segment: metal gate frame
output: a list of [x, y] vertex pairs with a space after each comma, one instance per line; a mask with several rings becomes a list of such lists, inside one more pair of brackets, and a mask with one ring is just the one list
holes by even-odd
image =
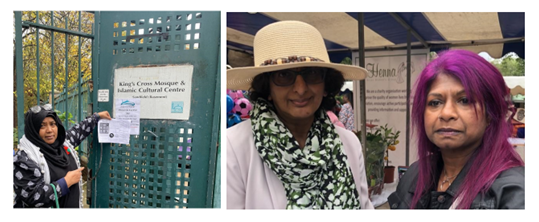
[[[92, 154], [90, 160], [91, 170], [90, 175], [95, 178], [88, 187], [88, 196], [91, 200], [91, 207], [95, 207], [99, 208], [106, 207], [156, 207], [211, 208], [213, 205], [215, 184], [216, 176], [217, 147], [220, 131], [220, 26], [220, 12], [201, 12], [208, 17], [214, 18], [217, 20], [205, 24], [205, 28], [211, 28], [216, 29], [217, 36], [217, 54], [213, 53], [216, 63], [216, 79], [212, 96], [208, 98], [208, 102], [213, 99], [213, 105], [209, 111], [214, 116], [208, 121], [212, 123], [208, 127], [212, 128], [209, 141], [210, 146], [204, 148], [209, 149], [207, 160], [207, 175], [203, 176], [206, 178], [203, 185], [200, 180], [193, 184], [187, 184], [192, 187], [205, 187], [204, 190], [189, 191], [187, 197], [194, 196], [199, 199], [180, 206], [174, 204], [175, 196], [169, 191], [163, 190], [161, 182], [164, 184], [169, 177], [167, 173], [167, 165], [171, 162], [158, 163], [158, 167], [144, 169], [138, 165], [145, 164], [152, 161], [145, 162], [144, 157], [135, 157], [135, 155], [144, 155], [142, 149], [137, 150], [135, 147], [115, 146], [111, 146], [108, 144], [98, 144], [97, 138], [94, 138]], [[106, 43], [112, 45], [108, 36], [112, 34], [109, 30], [104, 29], [103, 26], [110, 29], [114, 24], [105, 24], [109, 21], [104, 21], [104, 18], [110, 18], [112, 13], [123, 14], [127, 14], [132, 13], [137, 14], [150, 12], [95, 12], [96, 34], [96, 41], [99, 42], [99, 53], [94, 55], [94, 65], [98, 74], [93, 76], [94, 86], [93, 97], [97, 98], [97, 89], [110, 89], [111, 85], [102, 85], [103, 81], [98, 78], [104, 73], [111, 73], [116, 68], [136, 66], [140, 64], [163, 65], [168, 63], [161, 61], [154, 63], [150, 63], [144, 58], [138, 58], [146, 62], [126, 62], [119, 64], [117, 62], [113, 68], [111, 64], [100, 64], [104, 61], [108, 62], [112, 60], [110, 55], [119, 54], [135, 55], [141, 51], [146, 52], [146, 46], [136, 48], [139, 40], [139, 36], [131, 37], [133, 30], [127, 36], [127, 41], [119, 40], [112, 48], [107, 46]], [[158, 120], [147, 120], [146, 123], [141, 119], [141, 133], [138, 137], [132, 136], [129, 141], [147, 139], [155, 141], [149, 141], [148, 145], [153, 147], [155, 153], [149, 152], [150, 157], [159, 155], [170, 158], [170, 155], [175, 155], [176, 151], [170, 151], [170, 146], [166, 147], [160, 143], [171, 142], [171, 136], [163, 135], [173, 128], [177, 124], [171, 125], [171, 121], [162, 120], [162, 128], [156, 127], [152, 127]], [[112, 106], [110, 100], [109, 103], [93, 103], [93, 109], [98, 112], [103, 110], [107, 110], [112, 113]], [[138, 25], [139, 21], [128, 19], [126, 30], [132, 29], [129, 27]], [[195, 70], [199, 67], [203, 67], [209, 61], [194, 61]], [[157, 191], [146, 191], [138, 188], [146, 188], [153, 185], [159, 189]], [[176, 50], [176, 48], [167, 48], [163, 44], [159, 51]], [[108, 169], [104, 163], [108, 162], [112, 160], [116, 161]], [[157, 45], [157, 35], [148, 35], [143, 37], [154, 37], [155, 45]], [[197, 169], [193, 166], [190, 172], [206, 171], [203, 169]], [[123, 179], [137, 179], [140, 183], [125, 181]], [[101, 178], [108, 178], [113, 178], [104, 184]], [[121, 32], [123, 37], [123, 29], [120, 27], [119, 32], [113, 36], [118, 36]], [[193, 74], [193, 85], [195, 85], [195, 77], [196, 70]], [[185, 202], [183, 189], [180, 197]], [[190, 113], [198, 112], [202, 112], [192, 108]], [[184, 182], [191, 183], [191, 180], [185, 181], [181, 180], [182, 188]], [[206, 52], [207, 48], [203, 50], [204, 45], [201, 45], [202, 52]], [[171, 181], [178, 186], [180, 181]], [[217, 15], [207, 16], [211, 13], [216, 13]], [[150, 131], [151, 134], [145, 134], [144, 131]], [[150, 128], [144, 130], [145, 124]], [[148, 170], [149, 172], [139, 172], [142, 170]], [[102, 145], [103, 145], [103, 152], [100, 152]], [[214, 71], [205, 71], [213, 74]], [[112, 92], [109, 98], [113, 99]], [[147, 202], [154, 201], [151, 205]], [[156, 13], [168, 13], [160, 11]], [[136, 42], [130, 42], [133, 38]], [[109, 204], [103, 205], [104, 201]], [[134, 48], [129, 49], [130, 46], [134, 46]], [[122, 24], [117, 25], [113, 26], [123, 26]], [[165, 28], [161, 30], [165, 33]], [[124, 168], [126, 172], [121, 172]], [[185, 128], [186, 133], [189, 129]], [[103, 42], [105, 37], [107, 41]], [[117, 169], [122, 167], [121, 171]], [[145, 173], [146, 176], [140, 176]], [[104, 193], [103, 190], [109, 191]], [[113, 78], [113, 74], [109, 75]], [[196, 95], [192, 94], [192, 98]], [[193, 105], [193, 98], [191, 102]]]
[[[94, 35], [81, 31], [81, 13], [79, 10], [79, 26], [77, 31], [69, 30], [67, 20], [66, 18], [65, 28], [59, 28], [54, 25], [53, 13], [51, 13], [51, 25], [39, 24], [39, 11], [36, 12], [36, 22], [22, 21], [22, 11], [14, 11], [15, 17], [16, 59], [16, 75], [17, 97], [17, 119], [19, 132], [24, 132], [24, 97], [23, 60], [22, 28], [36, 28], [36, 36], [37, 48], [36, 52], [37, 76], [37, 89], [38, 93], [36, 102], [39, 103], [40, 99], [39, 94], [40, 71], [39, 66], [40, 62], [39, 45], [39, 30], [45, 30], [57, 33], [65, 34], [66, 54], [66, 70], [65, 77], [66, 79], [64, 88], [65, 98], [65, 108], [64, 112], [67, 112], [69, 109], [67, 101], [69, 92], [67, 79], [68, 73], [67, 65], [68, 61], [67, 56], [68, 36], [79, 36], [79, 66], [77, 88], [78, 96], [78, 110], [76, 122], [82, 121], [83, 117], [82, 101], [81, 96], [82, 77], [80, 67], [81, 53], [81, 38], [87, 38], [92, 40], [92, 55], [95, 55], [95, 47]], [[54, 53], [50, 53], [52, 58], [51, 60], [53, 76], [51, 84], [54, 86]], [[54, 87], [51, 87], [52, 101], [48, 101], [54, 106], [55, 104]], [[51, 52], [55, 49], [53, 43], [51, 47]], [[23, 133], [19, 133], [18, 138], [22, 138]], [[65, 122], [66, 130], [70, 124]], [[54, 44], [54, 35], [52, 35], [52, 41]], [[93, 73], [94, 69], [92, 69], [92, 77]]]

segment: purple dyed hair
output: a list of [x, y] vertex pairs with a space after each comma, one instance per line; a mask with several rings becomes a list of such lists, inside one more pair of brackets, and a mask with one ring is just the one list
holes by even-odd
[[492, 65], [483, 58], [472, 52], [465, 50], [448, 50], [439, 54], [439, 57], [429, 63], [421, 73], [417, 80], [412, 112], [412, 122], [418, 146], [419, 172], [416, 189], [410, 206], [414, 209], [421, 196], [437, 185], [436, 167], [441, 156], [439, 149], [427, 138], [424, 122], [424, 116], [427, 103], [427, 95], [432, 84], [439, 74], [443, 73], [459, 79], [465, 90], [467, 97], [472, 104], [478, 103], [483, 104], [484, 110], [478, 110], [486, 113], [485, 117], [489, 119], [489, 124], [486, 129], [481, 144], [470, 159], [472, 165], [458, 191], [456, 197], [460, 197], [460, 202], [456, 208], [465, 209], [469, 208], [475, 197], [480, 193], [486, 192], [500, 173], [505, 170], [514, 167], [524, 165], [523, 161], [506, 139], [511, 135], [512, 124], [506, 118], [511, 102], [508, 88], [500, 72]]

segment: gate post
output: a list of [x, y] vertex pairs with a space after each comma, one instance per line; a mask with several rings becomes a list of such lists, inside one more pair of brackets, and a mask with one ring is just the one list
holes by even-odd
[[18, 136], [19, 141], [24, 133], [24, 92], [23, 71], [23, 67], [22, 60], [23, 62], [22, 56], [23, 58], [22, 51], [22, 16], [21, 11], [15, 11], [15, 22], [16, 40], [15, 45], [16, 43], [16, 74], [17, 96], [17, 110]]

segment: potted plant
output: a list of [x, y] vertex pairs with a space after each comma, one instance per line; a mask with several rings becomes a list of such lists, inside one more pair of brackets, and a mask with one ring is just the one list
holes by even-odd
[[[373, 131], [373, 129], [377, 125], [367, 124], [368, 130], [366, 135], [365, 152], [365, 161], [367, 181], [369, 189], [369, 198], [373, 194], [381, 194], [384, 185], [383, 181], [384, 173], [384, 162], [385, 148], [383, 142], [383, 138], [380, 129]], [[361, 140], [361, 131], [357, 131], [359, 132], [355, 132], [356, 136]]]
[[393, 131], [393, 128], [388, 128], [386, 123], [386, 125], [385, 126], [381, 126], [380, 128], [383, 146], [384, 146], [385, 154], [384, 159], [386, 162], [384, 169], [384, 183], [392, 183], [394, 182], [394, 178], [395, 166], [391, 166], [390, 167], [388, 158], [389, 156], [389, 151], [394, 151], [396, 150], [396, 146], [399, 142], [398, 138], [400, 134], [400, 131]]

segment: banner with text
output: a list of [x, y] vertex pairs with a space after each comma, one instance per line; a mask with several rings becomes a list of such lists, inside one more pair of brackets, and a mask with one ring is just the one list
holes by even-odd
[[[400, 130], [399, 143], [396, 147], [396, 151], [389, 151], [389, 159], [390, 165], [397, 166], [402, 166], [406, 165], [406, 104], [407, 78], [407, 53], [405, 49], [400, 51], [366, 52], [365, 57], [365, 67], [368, 71], [365, 84], [366, 99], [365, 103], [367, 123], [382, 126], [386, 124], [395, 131]], [[413, 95], [413, 89], [415, 81], [420, 73], [427, 64], [429, 54], [429, 50], [412, 50], [411, 57], [411, 95]], [[414, 162], [417, 158], [417, 148], [411, 139], [409, 152], [410, 156], [410, 163]], [[353, 84], [358, 86], [353, 88], [358, 90], [354, 95], [357, 99], [355, 110], [358, 117], [361, 111], [359, 100], [359, 81]], [[353, 54], [355, 66], [358, 64], [358, 53]], [[359, 126], [360, 122], [360, 118], [357, 117], [356, 125]], [[372, 131], [375, 132], [376, 126]], [[369, 127], [366, 131], [369, 132]]]
[[[176, 66], [150, 67], [128, 68], [115, 69], [114, 84], [114, 98], [129, 99], [140, 99], [141, 106], [140, 109], [140, 119], [163, 119], [188, 120], [190, 113], [193, 67], [192, 65], [180, 65]], [[117, 110], [115, 106], [113, 110]]]

